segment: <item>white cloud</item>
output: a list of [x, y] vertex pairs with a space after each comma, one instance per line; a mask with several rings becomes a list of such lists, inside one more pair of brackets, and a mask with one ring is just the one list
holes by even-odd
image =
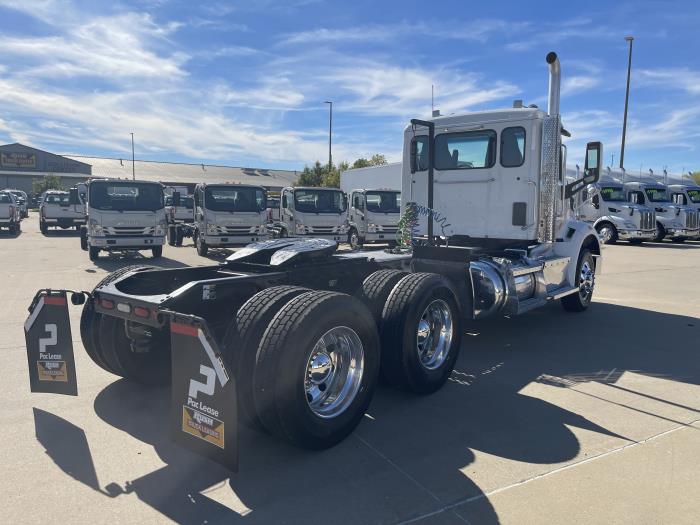
[[636, 79], [644, 86], [649, 86], [657, 88], [660, 86], [683, 90], [693, 95], [700, 95], [700, 71], [695, 70], [685, 67], [683, 68], [653, 69], [646, 69], [638, 70], [635, 74]]

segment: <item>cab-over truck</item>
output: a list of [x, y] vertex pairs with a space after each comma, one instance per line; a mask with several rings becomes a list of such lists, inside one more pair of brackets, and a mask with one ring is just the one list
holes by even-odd
[[[336, 252], [336, 241], [311, 237], [268, 240], [241, 249], [219, 265], [174, 269], [126, 268], [109, 275], [87, 297], [81, 319], [82, 344], [95, 363], [111, 373], [146, 384], [172, 384], [172, 436], [194, 448], [235, 455], [227, 440], [236, 434], [237, 417], [297, 445], [313, 449], [329, 447], [344, 439], [359, 423], [373, 395], [380, 367], [388, 383], [417, 394], [428, 394], [442, 387], [455, 365], [465, 325], [493, 315], [519, 315], [558, 299], [566, 310], [580, 313], [591, 305], [596, 274], [600, 269], [600, 242], [591, 224], [574, 219], [565, 203], [586, 185], [597, 182], [603, 153], [601, 143], [588, 143], [582, 179], [565, 184], [559, 97], [560, 71], [556, 53], [549, 53], [550, 89], [548, 111], [528, 107], [411, 121], [405, 131], [402, 179], [405, 213], [411, 216], [409, 249], [381, 252]], [[54, 292], [44, 290], [37, 295], [35, 306]], [[238, 410], [239, 416], [225, 422], [225, 415]], [[86, 296], [77, 292], [74, 302], [80, 303]], [[438, 212], [449, 221], [434, 220]]]

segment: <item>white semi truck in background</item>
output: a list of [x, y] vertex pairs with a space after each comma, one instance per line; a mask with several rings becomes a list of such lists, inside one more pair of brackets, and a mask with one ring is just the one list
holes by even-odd
[[[589, 185], [579, 193], [575, 205], [576, 212], [580, 219], [592, 224], [605, 244], [613, 244], [620, 240], [626, 240], [633, 244], [638, 244], [655, 239], [657, 233], [656, 224], [656, 215], [654, 209], [642, 204], [630, 203], [622, 181], [622, 173], [614, 172], [608, 169], [607, 173], [599, 179], [597, 183]], [[572, 180], [578, 178], [578, 171], [569, 169], [566, 175]]]
[[[206, 256], [210, 248], [222, 248], [240, 246], [266, 239], [268, 235], [267, 230], [267, 196], [265, 188], [260, 186], [237, 184], [202, 184], [197, 185], [194, 191], [194, 227], [192, 231], [185, 225], [179, 225], [178, 239], [191, 234], [194, 238], [195, 247], [199, 256]], [[177, 205], [180, 198], [173, 194], [173, 204]]]
[[678, 179], [674, 178], [669, 178], [668, 185], [670, 196], [674, 203], [693, 207], [700, 212], [700, 185], [692, 177], [689, 176]]
[[346, 242], [348, 233], [347, 218], [347, 198], [342, 190], [335, 188], [303, 187], [287, 187], [282, 190], [280, 208], [280, 221], [275, 227], [277, 235], [281, 237], [310, 237], [321, 238], [341, 242]]
[[624, 185], [629, 200], [634, 203], [646, 205], [655, 210], [656, 220], [656, 234], [653, 240], [660, 242], [667, 238], [675, 242], [683, 242], [688, 239], [694, 239], [700, 237], [699, 211], [692, 206], [674, 203], [671, 197], [669, 189], [662, 183], [652, 178], [648, 177], [640, 180], [627, 182]]
[[[81, 231], [81, 247], [89, 252], [90, 260], [97, 260], [101, 251], [109, 252], [150, 250], [154, 258], [161, 257], [166, 234], [167, 222], [164, 206], [164, 196], [162, 184], [155, 182], [127, 180], [94, 179], [87, 184], [87, 225]], [[72, 205], [80, 203], [79, 189], [75, 188], [70, 191], [70, 201]]]

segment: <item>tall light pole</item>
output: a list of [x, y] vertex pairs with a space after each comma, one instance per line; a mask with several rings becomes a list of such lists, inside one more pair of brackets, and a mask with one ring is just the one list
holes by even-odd
[[131, 137], [132, 149], [132, 179], [135, 180], [135, 164], [134, 145], [134, 132], [130, 133]]
[[624, 168], [624, 156], [626, 133], [627, 122], [628, 106], [630, 86], [632, 51], [632, 46], [634, 38], [633, 36], [626, 36], [625, 39], [629, 44], [628, 66], [627, 77], [626, 92], [624, 112], [623, 123], [620, 160], [620, 168]]
[[328, 169], [330, 173], [332, 166], [332, 127], [333, 105], [333, 101], [326, 101], [323, 103], [329, 104], [329, 138], [328, 165]]

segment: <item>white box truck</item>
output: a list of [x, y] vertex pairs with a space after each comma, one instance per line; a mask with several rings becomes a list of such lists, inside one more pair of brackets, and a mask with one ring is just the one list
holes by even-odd
[[384, 165], [350, 169], [345, 171], [340, 174], [340, 188], [348, 195], [353, 189], [364, 188], [381, 188], [401, 191], [401, 180], [402, 166], [401, 162], [397, 162]]

